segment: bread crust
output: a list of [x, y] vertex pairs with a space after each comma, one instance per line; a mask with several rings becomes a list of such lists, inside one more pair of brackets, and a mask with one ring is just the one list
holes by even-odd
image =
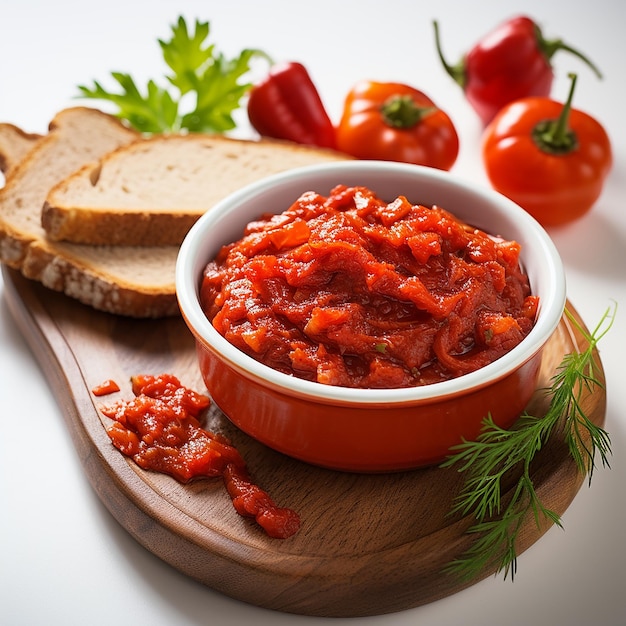
[[92, 272], [88, 266], [83, 266], [75, 258], [67, 257], [38, 242], [32, 242], [21, 267], [22, 274], [27, 278], [38, 281], [46, 287], [62, 293], [98, 310], [117, 315], [136, 318], [160, 318], [179, 315], [180, 313], [175, 295], [175, 287], [172, 283], [167, 289], [160, 288], [152, 289], [149, 284], [143, 285], [118, 283], [106, 278], [101, 272]]
[[0, 171], [8, 178], [41, 137], [39, 133], [29, 133], [10, 123], [0, 123]]

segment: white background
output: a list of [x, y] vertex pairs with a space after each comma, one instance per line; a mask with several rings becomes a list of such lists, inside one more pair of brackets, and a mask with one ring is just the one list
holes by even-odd
[[[335, 121], [339, 116], [344, 95], [353, 84], [363, 78], [409, 83], [427, 92], [455, 120], [463, 145], [454, 173], [486, 185], [479, 152], [481, 125], [457, 86], [444, 73], [435, 54], [431, 21], [439, 19], [447, 59], [454, 61], [497, 23], [522, 11], [539, 21], [546, 35], [560, 36], [587, 53], [606, 73], [600, 82], [581, 63], [562, 52], [555, 57], [557, 75], [553, 95], [561, 100], [567, 95], [569, 70], [579, 74], [575, 106], [597, 117], [606, 127], [613, 141], [615, 164], [602, 197], [590, 214], [571, 226], [550, 231], [566, 264], [569, 298], [591, 327], [614, 300], [621, 305], [615, 326], [600, 346], [608, 387], [607, 427], [613, 442], [612, 468], [597, 470], [590, 488], [585, 485], [563, 517], [564, 531], [555, 527], [521, 557], [515, 583], [493, 577], [449, 598], [413, 610], [358, 620], [371, 626], [417, 624], [614, 626], [626, 623], [626, 414], [626, 389], [623, 366], [626, 343], [626, 181], [626, 128], [624, 80], [626, 4], [612, 0], [572, 0], [563, 4], [535, 0], [478, 2], [377, 0], [318, 0], [306, 3], [292, 0], [200, 1], [173, 0], [87, 2], [75, 0], [3, 2], [0, 11], [0, 122], [11, 122], [29, 131], [44, 132], [56, 111], [78, 103], [76, 85], [96, 78], [106, 83], [111, 70], [129, 71], [142, 83], [163, 73], [157, 38], [167, 38], [178, 15], [211, 21], [213, 42], [229, 57], [246, 47], [260, 47], [277, 59], [300, 60], [308, 67]], [[260, 625], [348, 623], [276, 613], [240, 603], [189, 580], [139, 546], [104, 509], [87, 482], [48, 384], [11, 318], [4, 300], [0, 302], [0, 623], [8, 625], [136, 624], [169, 625]]]

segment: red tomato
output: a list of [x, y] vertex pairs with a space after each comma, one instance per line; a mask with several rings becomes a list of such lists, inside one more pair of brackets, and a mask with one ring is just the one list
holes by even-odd
[[599, 122], [586, 113], [570, 108], [575, 84], [575, 76], [572, 76], [572, 86], [568, 100], [565, 104], [547, 98], [537, 97], [522, 99], [506, 106], [484, 131], [483, 156], [486, 172], [494, 188], [520, 205], [545, 226], [564, 224], [578, 218], [589, 211], [600, 195], [606, 178], [612, 166], [612, 151], [608, 135]]
[[405, 162], [428, 166], [443, 170], [449, 170], [455, 162], [459, 152], [459, 139], [453, 123], [447, 114], [436, 106], [430, 98], [420, 91], [404, 84], [365, 81], [356, 85], [347, 96], [342, 117], [337, 129], [337, 149], [357, 158]]

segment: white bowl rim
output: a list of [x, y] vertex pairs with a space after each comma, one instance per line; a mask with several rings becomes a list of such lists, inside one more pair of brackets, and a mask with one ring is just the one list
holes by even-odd
[[[440, 399], [483, 387], [506, 376], [533, 357], [542, 348], [559, 324], [566, 302], [566, 289], [563, 265], [555, 245], [546, 231], [533, 217], [512, 201], [492, 189], [465, 180], [449, 172], [412, 164], [384, 161], [356, 161], [348, 160], [300, 167], [266, 177], [239, 189], [217, 203], [198, 219], [185, 238], [180, 248], [176, 265], [176, 292], [182, 314], [193, 333], [197, 335], [234, 368], [249, 378], [265, 382], [291, 395], [307, 396], [318, 401], [364, 404], [401, 404]], [[199, 302], [200, 276], [193, 272], [196, 258], [203, 253], [204, 236], [226, 214], [231, 212], [244, 201], [279, 184], [286, 184], [305, 179], [312, 173], [337, 172], [337, 180], [344, 171], [376, 172], [382, 170], [389, 172], [412, 173], [418, 176], [442, 181], [489, 201], [498, 203], [514, 214], [517, 222], [538, 241], [547, 263], [543, 269], [551, 287], [549, 293], [541, 298], [538, 319], [528, 336], [512, 350], [495, 361], [473, 372], [451, 379], [427, 385], [403, 388], [367, 389], [326, 385], [282, 373], [258, 361], [241, 351], [219, 334], [205, 315]]]

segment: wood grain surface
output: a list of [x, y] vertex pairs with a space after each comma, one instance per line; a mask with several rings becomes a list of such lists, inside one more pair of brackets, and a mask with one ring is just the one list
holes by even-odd
[[[181, 572], [231, 597], [266, 608], [306, 615], [352, 617], [388, 613], [414, 607], [446, 597], [494, 573], [487, 570], [477, 579], [467, 583], [441, 571], [448, 562], [461, 555], [476, 538], [465, 532], [473, 520], [447, 515], [461, 483], [457, 471], [432, 468], [393, 474], [363, 475], [330, 471], [290, 459], [259, 444], [235, 428], [216, 408], [208, 411], [207, 428], [226, 434], [241, 452], [255, 481], [270, 493], [277, 504], [298, 510], [303, 522], [299, 533], [286, 540], [269, 539], [254, 523], [237, 515], [219, 478], [182, 485], [167, 476], [141, 470], [112, 447], [104, 427], [106, 421], [97, 408], [104, 401], [93, 396], [90, 389], [107, 379], [114, 379], [122, 389], [106, 399], [131, 398], [130, 375], [172, 373], [194, 389], [204, 392], [191, 335], [180, 318], [136, 320], [103, 314], [34, 283], [4, 267], [5, 296], [16, 321], [38, 359], [66, 419], [67, 426], [91, 484], [109, 511], [139, 543]], [[561, 515], [567, 509], [583, 482], [562, 441], [555, 435], [533, 462], [533, 479], [542, 502]], [[584, 338], [564, 318], [545, 351], [539, 388], [528, 409], [536, 415], [545, 413], [546, 399], [540, 389], [546, 387], [565, 353], [584, 347]], [[604, 424], [606, 396], [601, 388], [584, 396], [584, 409], [597, 425]], [[518, 555], [539, 539], [549, 526], [538, 528], [532, 520], [523, 528]]]

